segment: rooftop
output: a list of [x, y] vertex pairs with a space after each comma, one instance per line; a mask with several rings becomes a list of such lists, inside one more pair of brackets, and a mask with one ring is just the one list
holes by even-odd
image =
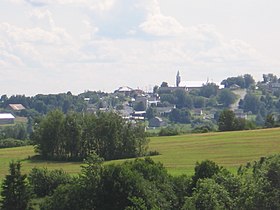
[[8, 113], [0, 113], [0, 119], [15, 119], [15, 118], [12, 114]]

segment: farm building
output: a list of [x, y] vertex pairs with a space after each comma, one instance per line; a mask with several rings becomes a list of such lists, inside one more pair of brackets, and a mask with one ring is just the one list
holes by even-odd
[[8, 107], [10, 110], [15, 111], [20, 111], [25, 109], [25, 107], [21, 104], [9, 104]]
[[14, 120], [15, 118], [12, 114], [8, 113], [0, 113], [0, 123], [1, 125], [6, 124], [14, 124]]

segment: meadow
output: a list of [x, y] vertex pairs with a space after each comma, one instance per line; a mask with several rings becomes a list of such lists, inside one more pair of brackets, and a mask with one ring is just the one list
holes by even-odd
[[[270, 155], [280, 153], [280, 128], [270, 129], [246, 131], [209, 133], [205, 134], [191, 134], [167, 137], [154, 137], [150, 138], [149, 149], [151, 151], [158, 151], [160, 155], [151, 157], [156, 161], [160, 161], [166, 167], [170, 174], [175, 175], [186, 174], [191, 175], [194, 171], [194, 167], [197, 161], [199, 162], [206, 159], [212, 160], [224, 167], [228, 169], [232, 172], [236, 172], [239, 166], [258, 159], [261, 157]], [[72, 174], [80, 173], [80, 162], [66, 162], [44, 161], [34, 160], [29, 157], [36, 155], [32, 146], [23, 147], [4, 149], [0, 149], [0, 179], [1, 181], [8, 172], [9, 162], [12, 160], [18, 160], [22, 161], [22, 172], [27, 173], [34, 167], [45, 167], [49, 169], [62, 169]], [[108, 161], [106, 164], [123, 162], [125, 160], [118, 160], [116, 161]]]

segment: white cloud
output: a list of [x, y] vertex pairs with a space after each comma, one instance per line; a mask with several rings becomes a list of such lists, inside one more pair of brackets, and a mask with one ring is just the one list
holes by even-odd
[[[253, 47], [243, 41], [237, 40], [226, 40], [213, 25], [202, 25], [186, 27], [174, 18], [161, 13], [158, 0], [37, 0], [28, 0], [29, 4], [36, 7], [28, 6], [26, 18], [30, 25], [24, 26], [12, 24], [8, 22], [0, 23], [0, 67], [7, 68], [14, 68], [33, 69], [31, 75], [36, 71], [36, 76], [27, 78], [31, 84], [34, 77], [38, 80], [44, 78], [45, 84], [49, 84], [58, 90], [64, 89], [68, 91], [72, 87], [77, 91], [90, 88], [111, 90], [120, 85], [128, 84], [134, 87], [150, 84], [154, 85], [169, 78], [169, 83], [173, 82], [173, 75], [179, 69], [188, 72], [188, 80], [213, 77], [217, 80], [222, 79], [230, 74], [243, 73], [245, 69], [259, 69], [266, 65], [261, 62], [265, 60]], [[66, 29], [66, 23], [59, 19], [58, 13], [63, 10], [67, 16], [67, 23], [76, 20], [82, 30], [76, 32], [78, 37]], [[78, 20], [72, 12], [79, 12], [82, 18]], [[68, 8], [70, 12], [66, 14]]]

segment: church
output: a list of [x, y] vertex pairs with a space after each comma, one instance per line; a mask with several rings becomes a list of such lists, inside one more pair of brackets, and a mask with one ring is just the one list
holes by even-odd
[[219, 85], [219, 89], [225, 88], [223, 87], [225, 86], [218, 84], [220, 83], [212, 82], [213, 81], [209, 82], [208, 78], [206, 81], [181, 81], [181, 78], [180, 73], [178, 70], [176, 77], [176, 88], [183, 88], [187, 90], [188, 91], [195, 89], [199, 89], [203, 87], [203, 85], [206, 85], [210, 83], [215, 83], [218, 87]]

